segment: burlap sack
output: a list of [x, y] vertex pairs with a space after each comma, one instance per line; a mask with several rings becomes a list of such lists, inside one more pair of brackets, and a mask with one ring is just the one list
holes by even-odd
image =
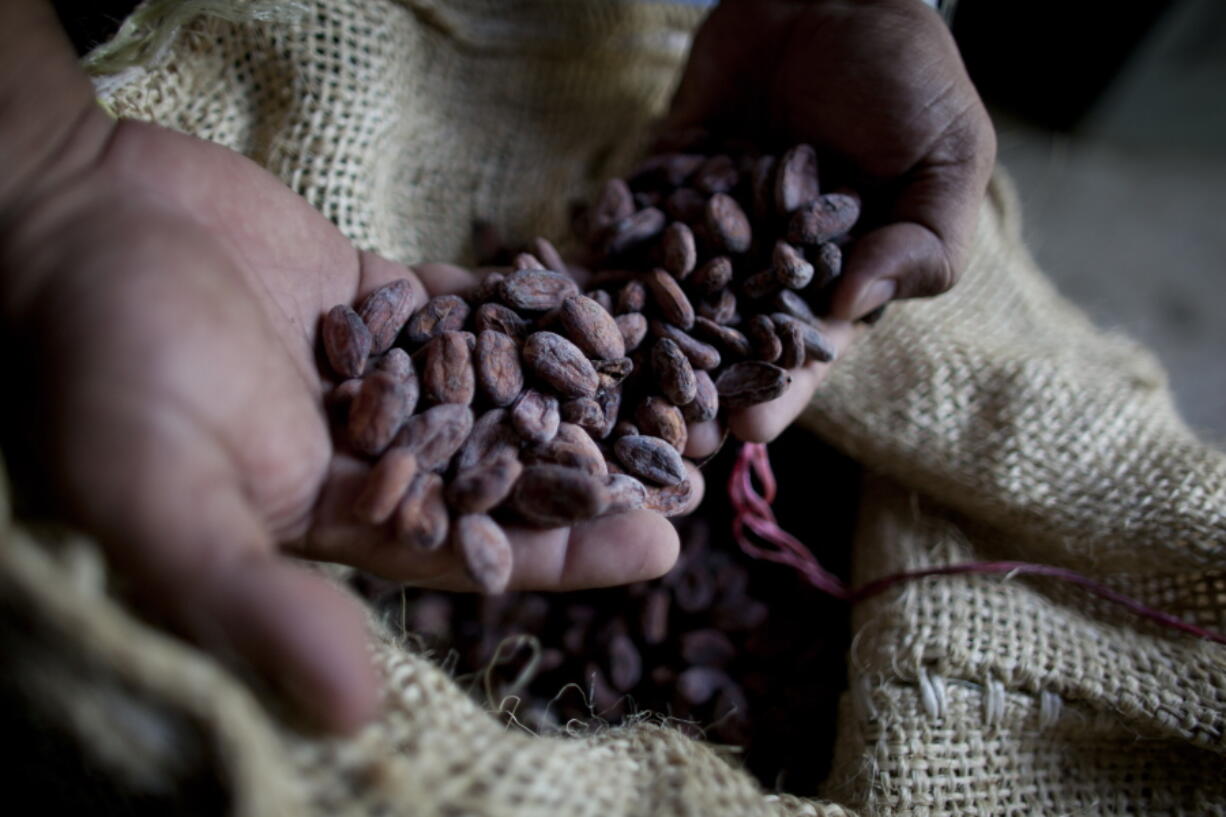
[[[0, 507], [0, 641], [11, 666], [4, 694], [53, 754], [82, 753], [66, 769], [91, 811], [121, 809], [159, 794], [197, 792], [210, 774], [222, 784], [210, 797], [174, 799], [176, 812], [228, 804], [236, 814], [742, 814], [1226, 813], [1226, 649], [1148, 625], [1076, 590], [1028, 579], [942, 577], [911, 584], [859, 606], [829, 803], [768, 795], [716, 752], [651, 722], [566, 736], [534, 736], [498, 726], [436, 667], [372, 626], [372, 644], [387, 679], [387, 707], [381, 720], [350, 741], [314, 741], [287, 728], [245, 684], [208, 657], [141, 624], [110, 596], [97, 550], [81, 539], [24, 529]], [[97, 66], [101, 96], [117, 113], [149, 119], [236, 148], [272, 170], [337, 223], [359, 245], [405, 261], [466, 256], [470, 218], [489, 217], [512, 235], [564, 235], [567, 203], [637, 154], [648, 122], [665, 104], [698, 12], [670, 5], [564, 0], [331, 0], [275, 5], [213, 2], [147, 4], [148, 37], [135, 24]], [[869, 466], [854, 562], [858, 581], [907, 568], [984, 558], [1021, 558], [1071, 566], [1199, 623], [1226, 629], [1226, 457], [1194, 439], [1176, 416], [1157, 363], [1134, 343], [1097, 331], [1046, 284], [1019, 240], [1018, 213], [1007, 183], [998, 177], [985, 206], [970, 269], [958, 289], [941, 300], [895, 306], [817, 396], [804, 423]]]

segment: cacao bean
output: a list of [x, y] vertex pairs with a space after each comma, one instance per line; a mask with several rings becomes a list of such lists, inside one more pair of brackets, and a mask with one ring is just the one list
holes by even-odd
[[449, 519], [444, 498], [442, 477], [438, 474], [418, 471], [395, 512], [395, 526], [398, 540], [410, 546], [424, 551], [437, 550], [446, 540], [449, 527]]
[[465, 404], [443, 403], [432, 407], [410, 418], [397, 438], [396, 444], [406, 446], [416, 455], [419, 467], [423, 471], [441, 471], [445, 469], [451, 458], [467, 439], [473, 427], [473, 414], [471, 408]]
[[508, 406], [520, 395], [524, 385], [524, 378], [519, 356], [519, 350], [514, 338], [495, 330], [484, 330], [477, 338], [475, 357], [475, 367], [476, 381], [483, 395], [495, 406]]
[[461, 332], [445, 331], [429, 342], [425, 349], [425, 359], [421, 379], [422, 390], [433, 403], [451, 403], [468, 404], [472, 402], [475, 392], [475, 376], [470, 349], [467, 340]]
[[668, 338], [659, 338], [652, 349], [652, 366], [657, 385], [663, 394], [677, 405], [685, 405], [694, 399], [696, 387], [694, 371], [689, 361], [676, 343]]
[[523, 348], [523, 360], [533, 374], [560, 394], [567, 397], [590, 397], [595, 395], [599, 385], [597, 374], [591, 363], [579, 348], [562, 336], [552, 332], [541, 331], [528, 335]]
[[371, 354], [381, 354], [391, 347], [413, 310], [414, 303], [412, 282], [402, 278], [388, 283], [369, 293], [356, 310], [370, 331], [372, 338]]
[[524, 469], [512, 493], [510, 505], [519, 515], [532, 524], [548, 528], [566, 526], [598, 516], [606, 511], [611, 499], [602, 479], [579, 469], [559, 465], [543, 464], [529, 466]]
[[663, 319], [683, 329], [689, 329], [693, 325], [695, 314], [692, 305], [675, 279], [662, 269], [654, 268], [644, 278], [655, 305]]
[[769, 401], [780, 396], [791, 382], [791, 378], [785, 370], [773, 364], [760, 361], [744, 361], [732, 365], [719, 375], [715, 382], [721, 404], [733, 409]]
[[362, 383], [349, 408], [348, 421], [348, 437], [355, 450], [369, 456], [378, 456], [390, 444], [414, 408], [409, 402], [410, 394], [404, 383], [391, 375], [383, 372], [375, 372], [362, 379]]
[[441, 295], [429, 299], [424, 306], [411, 315], [405, 328], [405, 336], [412, 344], [423, 344], [445, 331], [461, 331], [469, 315], [470, 309], [464, 299], [456, 295]]
[[560, 407], [557, 398], [531, 389], [526, 389], [512, 406], [510, 418], [512, 427], [524, 441], [531, 444], [540, 445], [550, 442], [558, 432], [560, 420]]
[[611, 314], [590, 298], [581, 295], [569, 296], [562, 303], [559, 314], [561, 324], [568, 338], [581, 350], [591, 358], [606, 359], [624, 358], [625, 354], [625, 343], [617, 324]]
[[362, 375], [373, 344], [373, 337], [361, 317], [351, 308], [345, 305], [337, 305], [326, 313], [321, 323], [321, 334], [327, 358], [334, 371], [344, 378], [356, 378]]
[[646, 435], [620, 437], [614, 444], [614, 452], [618, 461], [629, 474], [657, 485], [674, 486], [686, 480], [687, 474], [682, 458], [666, 440]]
[[501, 593], [505, 591], [511, 577], [513, 557], [510, 543], [502, 529], [493, 519], [483, 514], [467, 514], [458, 517], [452, 527], [452, 533], [455, 549], [463, 558], [468, 574], [483, 592], [489, 594]]

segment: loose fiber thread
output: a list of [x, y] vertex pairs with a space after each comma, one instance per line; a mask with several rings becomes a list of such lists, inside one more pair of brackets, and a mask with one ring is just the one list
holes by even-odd
[[[1221, 644], [1226, 644], [1226, 635], [1188, 622], [1172, 614], [1156, 609], [1077, 572], [1056, 566], [1018, 561], [995, 561], [969, 562], [890, 574], [853, 589], [823, 567], [811, 550], [779, 525], [771, 507], [776, 497], [777, 484], [764, 443], [743, 443], [727, 485], [734, 512], [732, 530], [734, 538], [742, 550], [751, 557], [789, 566], [798, 572], [815, 588], [826, 594], [853, 604], [881, 593], [894, 586], [930, 576], [968, 574], [1000, 574], [1045, 576], [1076, 585], [1095, 595], [1121, 606], [1134, 614], [1173, 629]], [[746, 528], [765, 543], [760, 545], [751, 540]], [[755, 476], [762, 488], [760, 494], [754, 483]]]

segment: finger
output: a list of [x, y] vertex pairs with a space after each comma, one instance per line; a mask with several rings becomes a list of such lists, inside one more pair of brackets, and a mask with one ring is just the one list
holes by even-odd
[[428, 297], [427, 290], [420, 278], [412, 269], [371, 252], [363, 251], [359, 254], [360, 262], [358, 288], [354, 301], [358, 302], [372, 291], [394, 280], [405, 279], [410, 280], [414, 311], [423, 305]]
[[415, 265], [413, 269], [432, 296], [448, 294], [463, 294], [477, 285], [481, 277], [468, 269], [456, 265], [440, 262], [428, 262]]
[[909, 179], [890, 210], [891, 222], [858, 238], [850, 245], [841, 276], [832, 295], [830, 315], [843, 320], [857, 320], [890, 300], [938, 295], [953, 286], [966, 260], [990, 168], [976, 159], [924, 168]]
[[718, 420], [710, 420], [689, 425], [686, 445], [684, 452], [684, 456], [693, 460], [703, 460], [715, 453], [721, 445], [724, 438], [724, 430]]
[[815, 392], [837, 361], [847, 350], [860, 329], [849, 321], [824, 320], [823, 328], [836, 350], [834, 362], [824, 363], [811, 360], [799, 368], [790, 370], [792, 381], [787, 390], [778, 398], [728, 413], [728, 425], [731, 433], [739, 439], [749, 442], [769, 442], [779, 435], [798, 417], [808, 404]]
[[[666, 572], [676, 557], [676, 536], [670, 524], [661, 515], [646, 511], [633, 511], [585, 521], [569, 528], [537, 529], [507, 525], [506, 529], [514, 554], [510, 588], [559, 590], [612, 585], [651, 578]], [[317, 509], [315, 526], [308, 538], [295, 546], [295, 551], [306, 557], [348, 564], [390, 579], [443, 589], [472, 591], [476, 589], [461, 560], [448, 545], [436, 551], [421, 551], [397, 542], [387, 528], [361, 524], [352, 514], [353, 503], [361, 489], [370, 466], [349, 457], [337, 457]], [[698, 500], [702, 493], [701, 475], [692, 470]]]

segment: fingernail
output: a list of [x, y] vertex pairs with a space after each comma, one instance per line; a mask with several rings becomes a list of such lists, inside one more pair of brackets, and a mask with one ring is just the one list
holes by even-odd
[[857, 320], [890, 301], [897, 291], [897, 286], [895, 281], [891, 279], [879, 279], [872, 282], [861, 291], [852, 309], [852, 318]]

